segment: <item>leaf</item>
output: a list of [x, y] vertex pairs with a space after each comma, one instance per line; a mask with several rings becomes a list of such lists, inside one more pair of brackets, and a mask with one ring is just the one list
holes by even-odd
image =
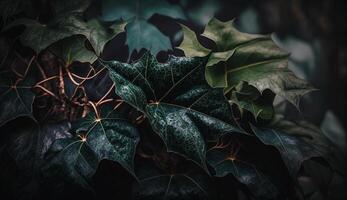
[[28, 19], [22, 18], [24, 19], [19, 19], [13, 22], [6, 27], [7, 30], [13, 27], [21, 25], [25, 25], [26, 27], [24, 31], [20, 37], [21, 43], [26, 46], [31, 47], [34, 51], [38, 53], [45, 49], [52, 44], [60, 40], [74, 35], [81, 34], [87, 29], [86, 25], [78, 15], [68, 15], [70, 16], [63, 15], [59, 15], [51, 20], [48, 24], [42, 24], [34, 20]]
[[30, 47], [36, 52], [38, 53], [45, 49], [52, 44], [57, 42], [63, 39], [76, 35], [82, 35], [86, 37], [92, 46], [97, 56], [101, 54], [106, 43], [118, 34], [124, 31], [125, 22], [118, 22], [114, 24], [111, 28], [106, 27], [100, 22], [96, 20], [92, 20], [88, 22], [84, 21], [79, 13], [70, 13], [66, 14], [64, 13], [54, 17], [53, 19], [46, 24], [42, 24], [34, 20], [28, 19], [19, 19], [13, 22], [6, 27], [6, 30], [21, 25], [25, 25], [26, 27], [20, 38], [23, 45]]
[[259, 118], [267, 120], [273, 119], [272, 118], [274, 114], [273, 102], [274, 98], [274, 94], [269, 90], [265, 90], [262, 94], [254, 87], [244, 82], [243, 82], [237, 86], [236, 85], [236, 89], [232, 91], [230, 96], [231, 102], [236, 103], [234, 104], [238, 105], [242, 112], [243, 109], [248, 111], [252, 113], [257, 120], [258, 116]]
[[155, 55], [161, 51], [166, 51], [172, 48], [171, 46], [170, 39], [162, 33], [153, 25], [144, 20], [137, 20], [130, 22], [126, 27], [127, 37], [126, 42], [129, 47], [129, 52], [133, 52], [135, 49], [138, 53], [142, 48], [146, 49], [150, 51]]
[[47, 165], [45, 168], [46, 176], [56, 178], [60, 176], [65, 178], [70, 181], [85, 188], [90, 188], [89, 184], [89, 180], [95, 173], [101, 160], [105, 159], [117, 162], [132, 174], [134, 166], [133, 162], [136, 146], [139, 140], [139, 136], [136, 128], [123, 117], [116, 118], [109, 116], [105, 116], [100, 118], [90, 117], [80, 124], [81, 126], [79, 130], [77, 130], [78, 135], [73, 138], [59, 140], [54, 143], [48, 154], [47, 161]]
[[126, 0], [119, 1], [105, 0], [102, 2], [103, 10], [103, 14], [101, 18], [106, 21], [110, 21], [122, 19], [126, 20], [128, 23], [126, 27], [127, 38], [126, 42], [129, 46], [129, 55], [135, 50], [139, 52], [143, 48], [148, 50], [154, 55], [161, 51], [166, 51], [172, 49], [171, 43], [169, 38], [162, 33], [153, 25], [146, 21], [155, 14], [159, 14], [173, 18], [185, 19], [184, 13], [180, 7], [176, 5], [171, 5], [165, 0], [161, 1], [151, 0], [132, 0], [124, 1]]
[[159, 14], [170, 17], [175, 18], [185, 19], [184, 13], [180, 7], [176, 5], [172, 5], [165, 0], [161, 1], [153, 0], [122, 0], [118, 1], [106, 0], [102, 0], [102, 16], [101, 18], [105, 21], [111, 21], [120, 19], [129, 20], [133, 18], [142, 19], [147, 20], [155, 14]]
[[64, 61], [67, 65], [72, 63], [75, 61], [92, 63], [96, 61], [98, 57], [96, 56], [94, 52], [87, 49], [85, 45], [86, 45], [87, 40], [85, 37], [78, 35], [74, 36], [73, 36], [63, 39], [49, 47], [49, 51], [53, 53], [56, 56]]
[[260, 198], [275, 199], [279, 196], [279, 192], [275, 185], [271, 182], [269, 178], [262, 173], [257, 170], [253, 165], [233, 157], [229, 157], [228, 153], [223, 150], [212, 149], [207, 152], [207, 161], [214, 169], [216, 173], [215, 176], [218, 177], [223, 177], [231, 173], [238, 181], [247, 186], [252, 193], [257, 197]]
[[112, 61], [104, 63], [108, 69], [110, 78], [115, 82], [116, 88], [116, 94], [121, 97], [124, 101], [143, 113], [150, 122], [153, 129], [163, 140], [169, 151], [183, 155], [197, 163], [206, 169], [205, 162], [206, 147], [203, 136], [207, 137], [213, 135], [215, 136], [223, 133], [234, 132], [243, 132], [232, 124], [233, 121], [229, 104], [226, 100], [221, 89], [212, 89], [206, 82], [204, 78], [204, 60], [199, 58], [190, 58], [170, 56], [167, 63], [158, 63], [154, 56], [146, 53], [142, 58], [135, 63], [131, 64], [123, 63], [116, 61]]
[[323, 134], [335, 145], [343, 152], [347, 153], [347, 137], [346, 132], [343, 127], [339, 119], [335, 116], [333, 112], [329, 110], [326, 113], [320, 127], [322, 131]]
[[[224, 88], [227, 92], [244, 80], [257, 88], [261, 92], [266, 89], [270, 89], [276, 94], [286, 99], [298, 108], [300, 97], [314, 89], [305, 81], [296, 77], [287, 67], [288, 54], [279, 49], [269, 36], [243, 33], [234, 28], [234, 21], [221, 22], [213, 17], [207, 25], [202, 35], [214, 41], [216, 45], [216, 50], [210, 51], [206, 71], [206, 78], [209, 84], [213, 87], [219, 87]], [[187, 41], [193, 41], [197, 43], [197, 39], [190, 34], [185, 34], [184, 39], [179, 48], [183, 50], [188, 56], [202, 56], [203, 54], [197, 53], [187, 46]], [[200, 46], [199, 51], [204, 51]]]
[[326, 160], [330, 164], [332, 168], [337, 170], [347, 175], [347, 165], [346, 160], [342, 154], [341, 156], [341, 151], [332, 143], [328, 139], [325, 135], [320, 128], [316, 127], [315, 125], [303, 120], [299, 121], [291, 121], [285, 120], [279, 116], [278, 119], [274, 121], [271, 126], [277, 129], [282, 130], [289, 134], [300, 138], [305, 141], [317, 151], [319, 152], [320, 156]]
[[303, 161], [307, 160], [314, 157], [322, 157], [330, 163], [332, 167], [341, 171], [344, 172], [346, 163], [334, 146], [328, 141], [318, 128], [304, 121], [298, 122], [293, 122], [281, 119], [276, 121], [268, 128], [258, 128], [251, 126], [256, 135], [264, 144], [274, 146], [281, 154], [283, 160], [292, 176], [295, 177]]
[[200, 171], [193, 165], [188, 165], [184, 163], [181, 163], [181, 166], [185, 166], [183, 173], [179, 170], [178, 172], [170, 172], [155, 165], [147, 161], [147, 162], [142, 163], [136, 173], [139, 178], [139, 183], [134, 185], [133, 189], [133, 193], [134, 199], [178, 199], [209, 199], [209, 187], [210, 179], [207, 175]]
[[0, 90], [0, 126], [1, 126], [10, 121], [19, 117], [26, 116], [34, 119], [32, 106], [35, 96], [31, 89], [35, 82], [35, 79], [31, 76], [26, 76], [25, 80], [22, 80], [16, 84], [8, 78], [1, 77], [0, 83], [1, 81]]
[[97, 55], [101, 55], [102, 52], [106, 43], [120, 33], [123, 32], [126, 24], [124, 21], [120, 21], [114, 22], [110, 28], [107, 27], [98, 20], [94, 19], [87, 22], [88, 26], [88, 30], [84, 34], [91, 44], [95, 51]]
[[8, 139], [6, 139], [5, 149], [15, 163], [15, 173], [11, 177], [11, 185], [15, 187], [15, 196], [18, 198], [25, 195], [25, 198], [34, 198], [33, 195], [37, 194], [40, 183], [42, 181], [41, 172], [41, 168], [44, 163], [44, 156], [53, 142], [58, 139], [70, 137], [72, 136], [69, 132], [70, 124], [66, 122], [46, 123], [42, 125], [38, 125], [32, 121], [28, 123], [28, 121], [14, 121], [14, 122], [3, 127], [2, 132], [3, 135], [7, 135]]

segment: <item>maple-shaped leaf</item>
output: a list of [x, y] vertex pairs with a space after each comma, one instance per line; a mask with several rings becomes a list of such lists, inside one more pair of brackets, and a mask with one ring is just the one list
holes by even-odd
[[146, 21], [150, 18], [155, 14], [158, 14], [166, 16], [177, 19], [185, 19], [185, 15], [183, 11], [180, 7], [176, 5], [172, 5], [165, 0], [160, 1], [154, 0], [132, 0], [124, 1], [126, 0], [119, 1], [103, 0], [102, 4], [103, 8], [103, 14], [101, 18], [106, 21], [110, 21], [122, 19], [126, 20], [129, 23], [126, 25], [126, 29], [127, 37], [126, 42], [129, 47], [129, 52], [130, 54], [135, 50], [139, 52], [143, 48], [148, 50], [154, 55], [161, 51], [166, 51], [172, 48], [169, 37], [165, 36], [157, 27]]
[[244, 109], [250, 112], [254, 115], [255, 119], [259, 118], [267, 120], [271, 120], [274, 115], [273, 101], [275, 96], [274, 95], [270, 90], [265, 90], [262, 94], [254, 87], [250, 85], [245, 82], [243, 82], [238, 85], [230, 92], [228, 93], [230, 97], [231, 102], [237, 104], [241, 111], [242, 114]]
[[[205, 173], [200, 169], [190, 163], [180, 162], [179, 167], [172, 167], [176, 169], [171, 171], [162, 167], [157, 165], [151, 161], [146, 160], [141, 162], [138, 166], [136, 170], [136, 174], [139, 179], [139, 182], [134, 184], [133, 189], [133, 198], [136, 199], [181, 199], [185, 200], [194, 199], [208, 199], [211, 195], [209, 191], [211, 186], [211, 178]], [[172, 163], [166, 163], [171, 166], [175, 164]]]
[[58, 140], [53, 144], [48, 153], [46, 162], [47, 164], [44, 169], [46, 176], [56, 178], [60, 176], [72, 182], [85, 188], [90, 189], [89, 180], [95, 173], [101, 160], [105, 159], [117, 162], [132, 174], [133, 174], [134, 164], [134, 157], [136, 146], [139, 140], [139, 135], [136, 128], [125, 118], [114, 113], [112, 109], [106, 115], [96, 116], [93, 114], [88, 115], [88, 117], [79, 121], [78, 125], [77, 134], [75, 137], [66, 139]]
[[340, 153], [329, 141], [319, 129], [310, 123], [304, 121], [294, 122], [282, 119], [283, 118], [275, 118], [274, 122], [268, 127], [260, 128], [252, 125], [251, 127], [255, 134], [264, 144], [274, 146], [281, 154], [283, 160], [292, 176], [295, 177], [298, 171], [301, 167], [302, 162], [311, 158], [318, 157], [322, 157], [330, 163], [332, 167], [345, 173], [345, 170], [347, 165]]
[[169, 60], [165, 63], [158, 63], [155, 57], [150, 54], [146, 53], [141, 59], [132, 64], [123, 63], [116, 61], [104, 62], [109, 71], [109, 75], [116, 85], [116, 94], [129, 104], [141, 112], [149, 121], [153, 129], [163, 140], [169, 151], [178, 153], [194, 161], [206, 169], [205, 160], [206, 148], [204, 138], [213, 135], [218, 135], [230, 132], [243, 132], [233, 125], [233, 121], [229, 103], [224, 97], [222, 89], [215, 89], [210, 87], [206, 82], [204, 76], [205, 60], [200, 58], [190, 58], [170, 56]]
[[215, 42], [216, 46], [215, 50], [211, 50], [207, 49], [201, 45], [194, 34], [188, 28], [183, 26], [184, 38], [182, 43], [178, 48], [183, 50], [186, 55], [191, 57], [198, 56], [208, 56], [208, 62], [206, 68], [206, 78], [209, 84], [213, 87], [218, 87], [225, 88], [227, 92], [244, 80], [254, 86], [261, 92], [266, 89], [270, 89], [276, 94], [286, 99], [298, 108], [300, 97], [313, 90], [312, 86], [303, 80], [296, 77], [287, 67], [288, 61], [288, 54], [280, 49], [272, 40], [270, 36], [243, 33], [238, 31], [234, 25], [234, 20], [222, 22], [213, 17], [207, 25], [202, 35], [210, 39]]
[[80, 35], [75, 35], [77, 36], [73, 36], [63, 39], [49, 47], [49, 51], [59, 58], [65, 63], [68, 65], [75, 61], [92, 63], [96, 61], [98, 57], [97, 56], [93, 51], [87, 49], [86, 46], [87, 39], [84, 37]]
[[32, 105], [34, 101], [35, 95], [32, 91], [32, 87], [35, 83], [35, 78], [28, 74], [24, 79], [20, 79], [17, 83], [10, 78], [3, 75], [1, 75], [0, 86], [0, 127], [7, 122], [19, 117], [26, 116], [34, 119], [33, 114], [33, 110]]
[[[16, 20], [7, 26], [5, 30], [18, 26], [23, 25], [26, 27], [23, 33], [21, 34], [20, 39], [23, 45], [30, 47], [38, 53], [55, 43], [65, 38], [77, 35], [82, 35], [89, 41], [96, 55], [99, 57], [107, 42], [120, 33], [124, 31], [125, 22], [116, 22], [110, 28], [99, 21], [95, 19], [85, 22], [80, 12], [69, 12], [67, 13], [62, 13], [55, 16], [47, 23], [43, 24], [35, 20], [23, 18]], [[76, 48], [81, 49], [80, 43], [76, 41], [76, 43], [70, 43], [70, 50], [73, 44], [80, 45]], [[67, 50], [65, 54], [70, 53]], [[87, 53], [87, 50], [83, 51]]]
[[279, 192], [275, 185], [270, 180], [266, 175], [258, 171], [256, 167], [249, 163], [241, 160], [232, 155], [225, 149], [215, 149], [211, 148], [207, 153], [207, 162], [212, 166], [215, 171], [215, 177], [223, 177], [231, 173], [238, 181], [247, 186], [254, 195], [259, 198], [267, 198], [274, 199], [279, 196]]

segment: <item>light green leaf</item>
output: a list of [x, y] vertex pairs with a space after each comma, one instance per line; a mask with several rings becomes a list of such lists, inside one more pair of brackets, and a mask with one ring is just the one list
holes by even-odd
[[239, 106], [242, 114], [243, 112], [241, 111], [246, 110], [250, 112], [254, 115], [255, 119], [259, 118], [258, 117], [262, 119], [269, 120], [274, 116], [274, 110], [273, 106], [274, 94], [269, 90], [265, 90], [262, 94], [254, 87], [244, 82], [241, 82], [235, 89], [229, 93], [231, 102], [234, 103]]
[[[214, 18], [207, 25], [202, 35], [214, 41], [216, 45], [216, 51], [212, 51], [209, 58], [206, 69], [206, 79], [211, 86], [224, 88], [229, 91], [241, 82], [245, 81], [254, 86], [261, 92], [266, 89], [270, 89], [276, 94], [283, 97], [298, 108], [301, 96], [313, 90], [312, 86], [305, 81], [296, 77], [287, 67], [288, 54], [279, 49], [269, 36], [243, 33], [238, 31], [234, 26], [234, 20], [222, 22]], [[183, 50], [190, 56], [202, 56], [200, 54], [192, 52], [190, 48], [183, 48]], [[192, 38], [193, 36], [187, 34], [183, 37]]]

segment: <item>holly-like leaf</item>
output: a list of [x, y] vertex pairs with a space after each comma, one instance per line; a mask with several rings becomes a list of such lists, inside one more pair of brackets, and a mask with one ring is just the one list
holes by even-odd
[[189, 165], [181, 162], [181, 169], [176, 169], [177, 171], [173, 171], [171, 172], [165, 169], [163, 169], [155, 165], [151, 162], [147, 161], [148, 162], [142, 162], [140, 166], [136, 171], [136, 173], [139, 178], [139, 182], [134, 184], [133, 195], [135, 199], [168, 199], [188, 199], [209, 199], [209, 186], [211, 179], [204, 173], [200, 171], [193, 165]]
[[138, 53], [143, 48], [148, 50], [154, 55], [161, 51], [166, 51], [172, 48], [169, 37], [166, 36], [158, 29], [153, 25], [146, 21], [155, 14], [159, 14], [173, 18], [185, 19], [184, 13], [180, 7], [176, 5], [172, 5], [165, 0], [161, 1], [153, 0], [136, 0], [124, 1], [126, 0], [119, 1], [105, 0], [102, 2], [103, 8], [103, 15], [101, 18], [106, 21], [110, 21], [122, 19], [128, 21], [126, 28], [127, 37], [126, 42], [129, 47], [129, 51], [130, 55], [135, 49]]
[[222, 149], [210, 149], [207, 153], [207, 161], [214, 169], [216, 173], [215, 176], [219, 177], [223, 177], [231, 173], [238, 181], [247, 186], [254, 195], [259, 198], [263, 198], [274, 199], [279, 196], [279, 192], [275, 185], [271, 182], [269, 178], [259, 171], [253, 165], [243, 161], [233, 156], [228, 154], [228, 152]]
[[55, 142], [49, 152], [47, 159], [47, 165], [45, 168], [46, 176], [50, 176], [57, 177], [62, 176], [76, 184], [89, 189], [89, 180], [95, 173], [101, 160], [105, 159], [117, 162], [132, 174], [133, 174], [133, 162], [136, 146], [139, 140], [139, 136], [136, 128], [124, 118], [107, 115], [102, 117], [92, 117], [88, 118], [78, 125], [82, 125], [77, 132], [77, 136], [73, 138], [58, 140]]
[[243, 109], [248, 111], [252, 113], [257, 120], [258, 116], [259, 118], [267, 120], [273, 119], [272, 118], [274, 114], [273, 102], [274, 98], [274, 94], [269, 90], [265, 90], [262, 94], [254, 87], [244, 82], [243, 82], [237, 86], [236, 87], [233, 91], [229, 93], [231, 102], [234, 103], [239, 106], [242, 114]]
[[194, 161], [206, 169], [205, 160], [206, 148], [204, 138], [213, 135], [217, 135], [230, 132], [243, 132], [231, 124], [233, 121], [229, 104], [225, 98], [221, 89], [212, 89], [206, 82], [204, 78], [204, 59], [198, 58], [190, 58], [170, 56], [167, 63], [158, 63], [154, 56], [146, 53], [142, 58], [135, 63], [131, 64], [123, 63], [116, 61], [105, 62], [111, 78], [115, 83], [116, 87], [116, 93], [126, 102], [142, 112], [151, 124], [153, 129], [164, 141], [169, 151], [178, 153]]
[[214, 18], [207, 25], [202, 35], [214, 41], [216, 45], [216, 49], [209, 52], [202, 46], [194, 45], [194, 50], [187, 44], [191, 43], [195, 44], [198, 43], [195, 35], [185, 33], [183, 43], [178, 47], [190, 56], [208, 56], [208, 61], [206, 69], [206, 78], [209, 84], [213, 87], [218, 87], [225, 88], [227, 92], [244, 80], [254, 86], [261, 92], [266, 89], [270, 89], [276, 94], [283, 97], [298, 108], [300, 97], [314, 89], [305, 81], [296, 77], [287, 67], [288, 54], [279, 49], [269, 36], [243, 33], [238, 31], [234, 26], [234, 20], [222, 22]]
[[6, 77], [1, 77], [0, 94], [0, 127], [7, 122], [19, 117], [26, 116], [34, 119], [32, 111], [33, 111], [32, 106], [35, 96], [31, 89], [35, 82], [35, 79], [31, 76], [27, 75], [25, 78], [16, 83], [12, 80]]
[[346, 163], [338, 151], [325, 137], [317, 127], [304, 121], [298, 122], [293, 122], [281, 119], [276, 121], [268, 128], [258, 128], [251, 126], [255, 134], [264, 144], [274, 146], [281, 154], [283, 160], [292, 176], [295, 177], [303, 161], [307, 160], [314, 157], [321, 157], [328, 161], [332, 166], [332, 167], [341, 171], [344, 171]]

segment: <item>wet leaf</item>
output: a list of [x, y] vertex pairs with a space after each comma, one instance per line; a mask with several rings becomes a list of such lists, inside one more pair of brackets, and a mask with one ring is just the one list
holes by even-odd
[[134, 157], [136, 146], [139, 140], [139, 136], [136, 128], [123, 117], [116, 117], [108, 115], [97, 118], [91, 115], [80, 123], [80, 127], [77, 131], [77, 135], [73, 138], [58, 140], [54, 143], [48, 154], [45, 168], [46, 176], [49, 177], [63, 177], [65, 179], [83, 187], [90, 189], [90, 179], [95, 173], [101, 160], [105, 159], [117, 162], [132, 174], [133, 174], [134, 164]]
[[145, 117], [149, 120], [153, 129], [163, 140], [169, 151], [175, 152], [182, 155], [194, 161], [206, 169], [205, 162], [206, 147], [204, 139], [209, 137], [231, 132], [243, 132], [233, 125], [233, 121], [229, 104], [225, 98], [221, 89], [212, 89], [206, 82], [204, 78], [204, 60], [199, 58], [170, 57], [167, 63], [158, 63], [154, 56], [146, 53], [141, 59], [132, 64], [123, 63], [116, 61], [112, 61], [104, 63], [108, 68], [111, 79], [115, 82], [116, 88], [116, 94], [133, 107], [142, 112]]

